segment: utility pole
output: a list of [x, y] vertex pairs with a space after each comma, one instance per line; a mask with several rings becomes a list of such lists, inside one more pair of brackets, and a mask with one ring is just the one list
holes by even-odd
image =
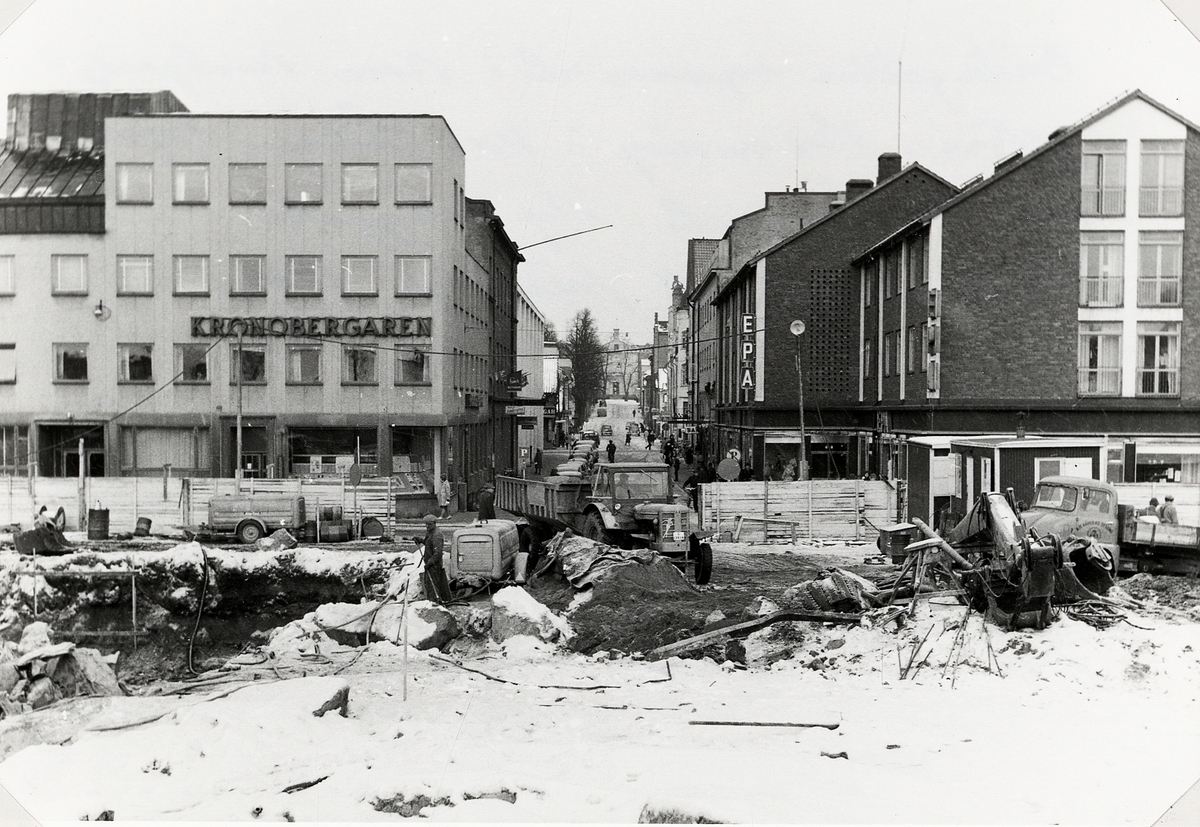
[[243, 371], [244, 373], [242, 344], [243, 338], [243, 331], [239, 328], [237, 343], [237, 364], [236, 368], [237, 392], [236, 439], [235, 472], [236, 488], [239, 494], [242, 489], [242, 482], [244, 474], [242, 457], [243, 453]]
[[800, 435], [799, 480], [809, 480], [809, 467], [806, 440], [803, 381], [801, 350], [801, 337], [805, 330], [805, 326], [802, 320], [795, 320], [790, 324], [790, 329], [796, 339], [796, 361], [798, 376], [799, 417]]

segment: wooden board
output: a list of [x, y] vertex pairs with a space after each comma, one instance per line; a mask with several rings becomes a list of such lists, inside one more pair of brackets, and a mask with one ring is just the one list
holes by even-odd
[[699, 502], [702, 529], [717, 531], [733, 531], [741, 520], [740, 540], [752, 542], [791, 539], [794, 531], [797, 539], [817, 539], [874, 541], [878, 534], [876, 527], [896, 522], [896, 489], [884, 481], [842, 480], [812, 480], [791, 482], [719, 482], [700, 486]]

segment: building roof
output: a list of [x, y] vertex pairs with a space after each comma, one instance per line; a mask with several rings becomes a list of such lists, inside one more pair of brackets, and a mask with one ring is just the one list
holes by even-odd
[[93, 201], [104, 196], [104, 160], [102, 156], [87, 154], [64, 155], [51, 153], [44, 150], [17, 150], [0, 146], [0, 203], [11, 203], [18, 199], [49, 199], [62, 203], [85, 199]]
[[1024, 437], [1017, 437], [1013, 435], [986, 435], [982, 436], [956, 438], [951, 440], [953, 446], [991, 449], [1006, 448], [1029, 448], [1102, 447], [1107, 443], [1103, 437], [1043, 437], [1039, 435], [1028, 435]]
[[877, 193], [892, 185], [914, 170], [918, 170], [949, 187], [956, 192], [959, 188], [919, 163], [914, 162], [904, 167], [896, 174], [878, 184], [839, 208], [830, 212], [769, 248], [752, 256], [734, 276], [718, 292], [714, 300], [718, 299], [734, 285], [750, 267], [801, 237], [809, 233], [853, 209]]
[[1141, 100], [1184, 124], [1191, 130], [1200, 132], [1200, 127], [1139, 90], [1135, 89], [1071, 125], [1054, 131], [1048, 141], [1022, 157], [1007, 164], [991, 176], [963, 189], [956, 195], [921, 216], [914, 219], [888, 236], [874, 243], [853, 259], [851, 263], [857, 263], [879, 249], [887, 246], [897, 238], [908, 234], [918, 227], [929, 223], [933, 217], [950, 209], [967, 199], [974, 196], [1033, 160], [1082, 132], [1087, 127], [1134, 100]]

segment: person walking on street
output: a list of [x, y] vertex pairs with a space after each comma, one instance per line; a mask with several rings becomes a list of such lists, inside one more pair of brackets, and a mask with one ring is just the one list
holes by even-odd
[[698, 511], [697, 504], [697, 497], [699, 481], [698, 474], [693, 470], [691, 474], [686, 478], [682, 486], [688, 496], [690, 505], [693, 511]]
[[655, 438], [653, 432], [648, 431], [646, 436], [647, 442], [647, 449], [649, 450], [652, 446]]
[[1169, 494], [1164, 497], [1164, 503], [1160, 510], [1159, 515], [1160, 522], [1164, 524], [1178, 524], [1178, 517], [1173, 495]]
[[437, 516], [430, 514], [424, 518], [426, 533], [424, 537], [422, 558], [424, 566], [423, 583], [426, 596], [433, 601], [443, 605], [450, 602], [451, 598], [450, 588], [443, 564], [444, 537], [438, 527]]
[[610, 439], [605, 449], [607, 454], [609, 463], [613, 463], [617, 452], [617, 448], [613, 440]]
[[628, 446], [631, 444], [631, 439], [632, 435], [630, 431], [626, 429], [625, 438], [625, 445]]
[[443, 474], [439, 483], [436, 488], [437, 499], [440, 510], [440, 515], [443, 519], [449, 517], [449, 508], [451, 493], [451, 487], [446, 474]]
[[476, 501], [478, 514], [477, 516], [480, 521], [497, 519], [494, 506], [494, 487], [490, 484], [485, 484], [476, 496]]

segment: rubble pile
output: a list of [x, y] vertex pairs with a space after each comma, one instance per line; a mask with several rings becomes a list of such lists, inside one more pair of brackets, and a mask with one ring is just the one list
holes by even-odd
[[105, 656], [95, 649], [78, 647], [72, 642], [52, 643], [50, 626], [43, 622], [34, 622], [24, 627], [19, 644], [8, 640], [0, 644], [0, 717], [6, 717], [42, 708], [60, 699], [79, 696], [112, 696], [125, 694], [113, 669], [117, 655]]

